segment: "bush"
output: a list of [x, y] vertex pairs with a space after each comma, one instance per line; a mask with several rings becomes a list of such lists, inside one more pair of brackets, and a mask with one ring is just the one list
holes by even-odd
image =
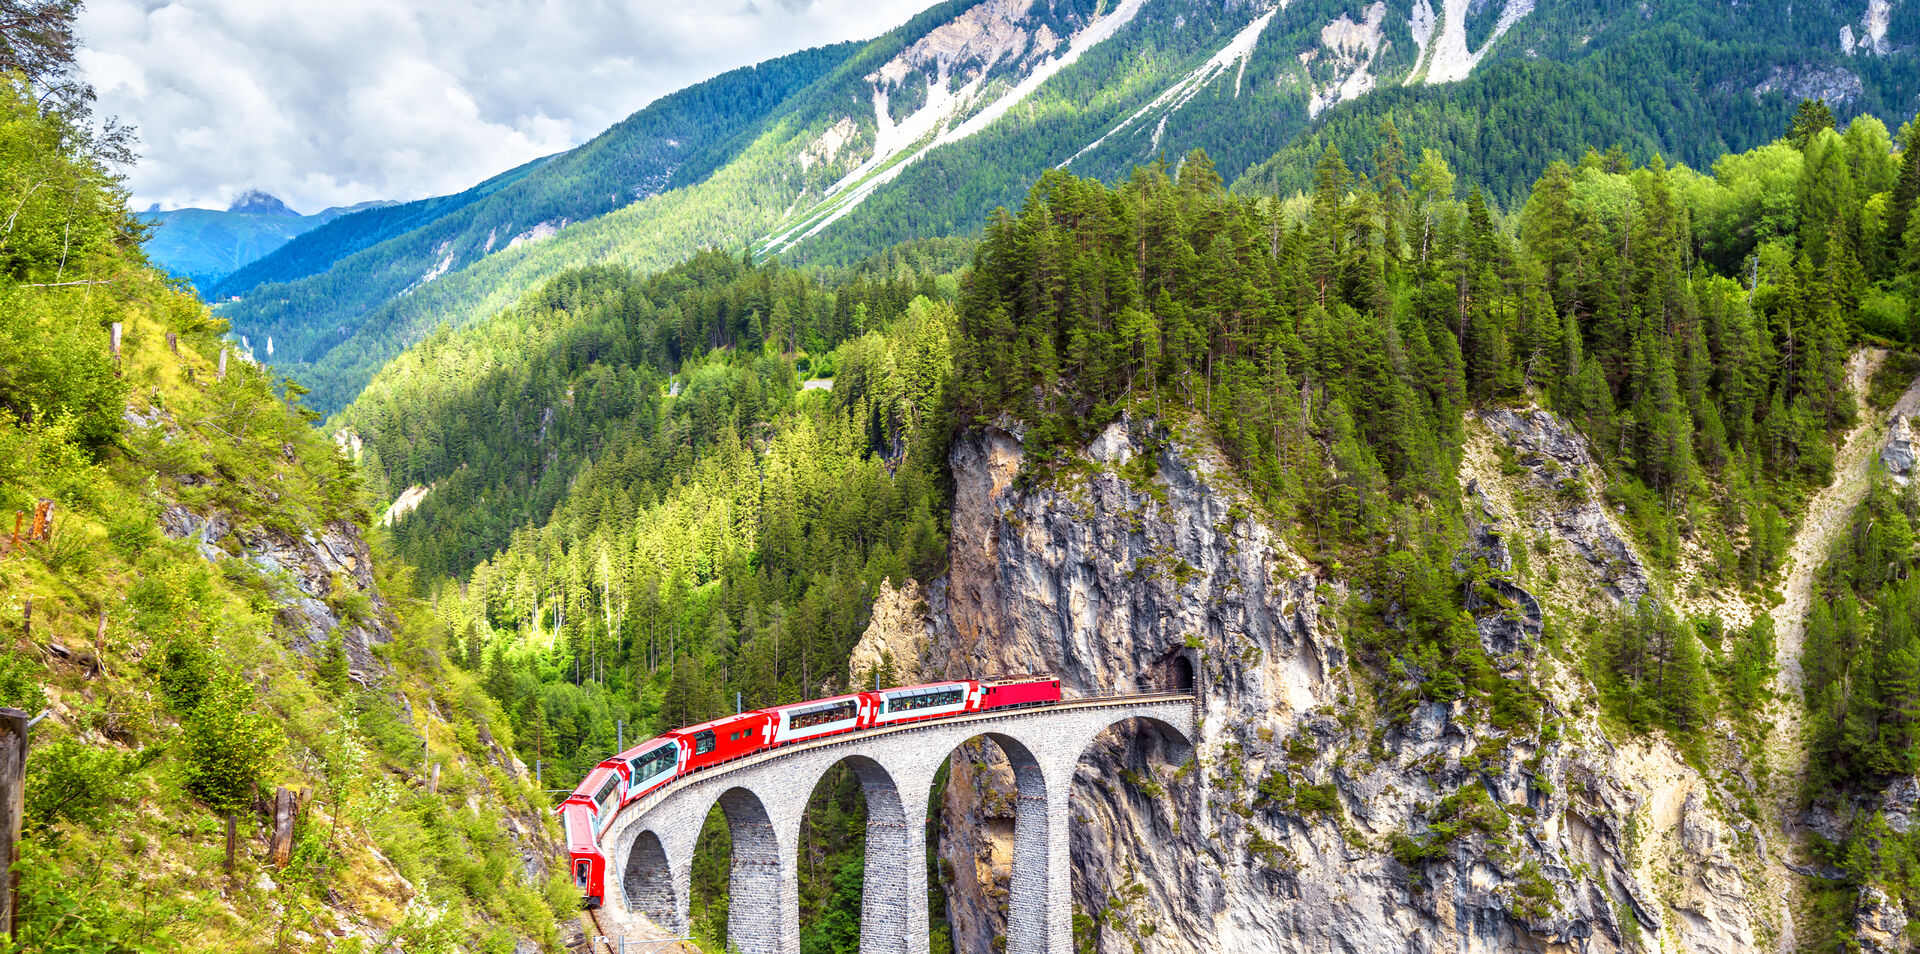
[[1316, 812], [1329, 813], [1338, 813], [1340, 806], [1336, 785], [1329, 782], [1318, 785], [1300, 786], [1295, 789], [1295, 807], [1297, 812], [1303, 815]]
[[29, 830], [44, 831], [65, 820], [90, 829], [99, 830], [119, 812], [121, 806], [132, 799], [137, 772], [150, 760], [145, 753], [124, 754], [113, 749], [89, 746], [72, 739], [62, 739], [50, 744], [34, 746], [29, 753], [26, 776], [26, 820]]
[[30, 659], [11, 651], [0, 650], [0, 706], [14, 707], [35, 714], [46, 708], [46, 700], [41, 688], [44, 678], [44, 670]]

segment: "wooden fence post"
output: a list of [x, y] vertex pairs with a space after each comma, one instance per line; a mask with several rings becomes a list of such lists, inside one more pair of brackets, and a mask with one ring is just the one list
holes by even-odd
[[18, 873], [12, 869], [18, 858], [18, 844], [22, 827], [24, 808], [24, 773], [27, 750], [28, 714], [20, 709], [0, 708], [0, 929], [10, 939], [17, 939], [16, 924]]
[[104, 643], [108, 622], [108, 613], [104, 609], [100, 611], [94, 642], [94, 671], [96, 676], [102, 675], [106, 673], [104, 661]]
[[274, 803], [273, 827], [269, 844], [270, 861], [275, 867], [284, 868], [290, 861], [293, 844], [293, 835], [298, 813], [298, 806], [293, 793], [283, 786], [276, 789]]

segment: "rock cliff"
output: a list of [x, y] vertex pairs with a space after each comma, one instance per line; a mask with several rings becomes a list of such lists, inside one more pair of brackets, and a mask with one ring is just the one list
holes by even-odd
[[[1541, 649], [1543, 602], [1509, 578], [1469, 604], [1485, 644], [1508, 678], [1536, 680], [1548, 702], [1547, 729], [1530, 737], [1499, 731], [1458, 705], [1423, 704], [1400, 725], [1375, 710], [1365, 675], [1350, 668], [1341, 630], [1347, 589], [1297, 557], [1235, 486], [1231, 470], [1199, 442], [1155, 421], [1125, 420], [1107, 429], [1074, 464], [1043, 477], [1025, 469], [1020, 427], [1006, 420], [958, 438], [951, 457], [956, 486], [949, 579], [929, 598], [929, 675], [1054, 671], [1073, 692], [1195, 685], [1203, 726], [1192, 746], [1145, 729], [1118, 728], [1087, 752], [1075, 781], [1072, 831], [1081, 940], [1101, 952], [1614, 951], [1668, 945], [1691, 951], [1751, 951], [1776, 929], [1750, 899], [1747, 839], [1713, 807], [1725, 800], [1663, 743], [1613, 744], [1602, 729], [1588, 688]], [[1003, 927], [1013, 794], [1003, 761], [989, 749], [955, 762], [940, 850], [957, 951], [990, 954]], [[1569, 491], [1541, 515], [1559, 553], [1592, 569], [1590, 599], [1608, 603], [1648, 592], [1648, 577], [1611, 516], [1587, 494]], [[1586, 481], [1584, 442], [1547, 413], [1500, 414], [1474, 426], [1481, 438], [1506, 445], [1524, 480]], [[1512, 568], [1503, 527], [1513, 523], [1509, 487], [1483, 487], [1470, 460], [1463, 477], [1476, 546], [1493, 566]]]
[[370, 647], [392, 640], [388, 609], [374, 581], [369, 547], [357, 527], [338, 520], [296, 536], [286, 531], [257, 526], [237, 526], [225, 513], [198, 514], [179, 504], [170, 504], [161, 511], [160, 528], [170, 537], [190, 540], [211, 563], [230, 558], [242, 559], [267, 580], [281, 584], [275, 622], [291, 647], [309, 652], [339, 631], [353, 678], [362, 682], [380, 666]]

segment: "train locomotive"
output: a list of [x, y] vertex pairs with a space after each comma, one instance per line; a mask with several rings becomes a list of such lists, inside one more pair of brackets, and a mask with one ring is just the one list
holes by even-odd
[[747, 712], [664, 733], [599, 763], [555, 810], [562, 820], [568, 849], [571, 877], [589, 909], [599, 907], [605, 897], [606, 859], [599, 846], [602, 834], [622, 809], [676, 779], [717, 765], [779, 747], [854, 732], [953, 717], [985, 710], [1055, 704], [1061, 700], [1060, 680], [1049, 675], [1011, 679], [950, 681], [855, 693]]

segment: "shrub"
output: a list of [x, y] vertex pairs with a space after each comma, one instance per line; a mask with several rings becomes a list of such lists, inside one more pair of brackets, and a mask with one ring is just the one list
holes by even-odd
[[0, 706], [19, 708], [30, 713], [37, 713], [46, 707], [46, 700], [41, 688], [44, 678], [44, 673], [41, 667], [26, 657], [8, 650], [0, 650]]
[[62, 739], [49, 744], [33, 746], [29, 754], [26, 776], [26, 819], [31, 830], [44, 831], [64, 820], [95, 830], [102, 828], [132, 796], [137, 773], [151, 758], [145, 753], [124, 754], [112, 749], [89, 746], [72, 739]]
[[1336, 786], [1331, 782], [1316, 785], [1295, 787], [1295, 807], [1297, 812], [1303, 815], [1316, 812], [1329, 813], [1337, 813], [1340, 807]]

